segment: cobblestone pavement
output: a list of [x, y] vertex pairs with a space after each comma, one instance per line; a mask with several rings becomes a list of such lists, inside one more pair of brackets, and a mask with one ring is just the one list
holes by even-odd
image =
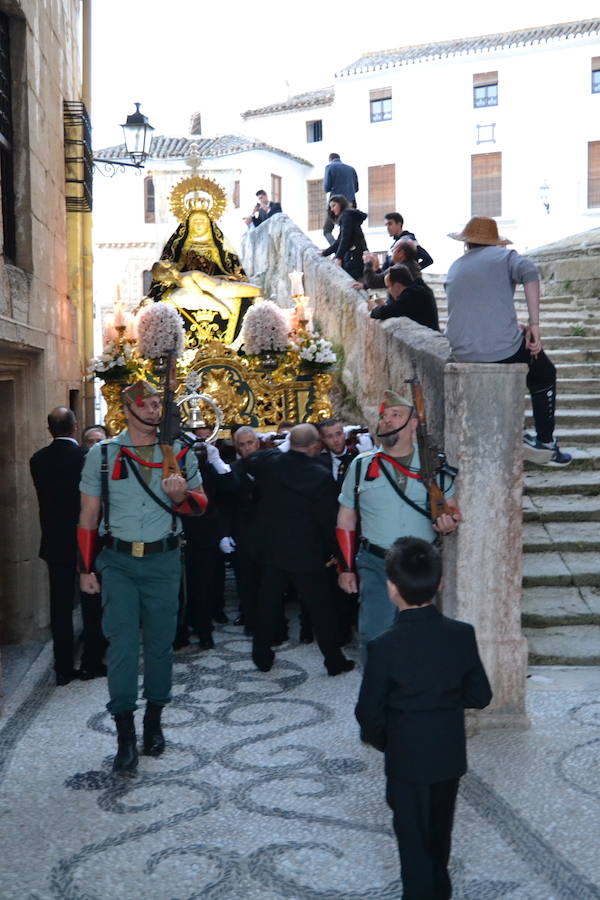
[[[115, 746], [114, 725], [106, 710], [106, 680], [100, 679], [54, 688], [48, 645], [6, 703], [0, 725], [0, 897], [4, 900], [270, 900], [384, 900], [401, 897], [396, 849], [385, 804], [381, 754], [360, 744], [353, 713], [360, 677], [357, 672], [328, 679], [316, 646], [285, 643], [270, 674], [255, 671], [240, 627], [219, 627], [215, 651], [197, 652], [195, 643], [176, 654], [174, 700], [164, 715], [169, 749], [159, 760], [140, 756], [139, 776], [131, 781], [115, 779], [109, 770]], [[470, 773], [463, 779], [458, 805], [452, 861], [455, 900], [589, 900], [600, 897], [600, 860], [597, 842], [600, 817], [600, 669], [533, 668], [528, 693], [531, 730], [480, 733], [469, 741]]]

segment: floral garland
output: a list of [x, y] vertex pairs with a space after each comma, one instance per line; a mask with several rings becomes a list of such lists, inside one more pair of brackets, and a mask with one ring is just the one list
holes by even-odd
[[256, 355], [271, 351], [285, 351], [289, 345], [289, 325], [280, 307], [272, 301], [264, 300], [253, 305], [246, 313], [242, 331], [242, 340], [245, 353], [249, 355]]
[[91, 380], [95, 377], [108, 381], [123, 380], [138, 369], [139, 361], [136, 351], [135, 340], [124, 338], [117, 341], [113, 339], [106, 340], [103, 346], [102, 353], [90, 360], [87, 369], [87, 380]]
[[182, 317], [172, 305], [165, 302], [150, 303], [142, 309], [137, 319], [138, 349], [139, 355], [145, 358], [152, 359], [167, 355], [170, 351], [174, 351], [177, 357], [182, 353], [185, 343], [185, 335]]

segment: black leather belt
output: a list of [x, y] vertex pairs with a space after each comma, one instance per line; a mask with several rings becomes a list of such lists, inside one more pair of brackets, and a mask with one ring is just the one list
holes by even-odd
[[379, 558], [384, 558], [387, 552], [386, 549], [372, 543], [364, 538], [360, 538], [360, 546], [368, 552], [375, 556]]
[[104, 546], [118, 552], [125, 553], [137, 558], [141, 558], [149, 554], [154, 554], [169, 551], [175, 549], [180, 545], [180, 539], [177, 535], [172, 535], [157, 541], [151, 542], [129, 542], [111, 536], [104, 537], [103, 542]]

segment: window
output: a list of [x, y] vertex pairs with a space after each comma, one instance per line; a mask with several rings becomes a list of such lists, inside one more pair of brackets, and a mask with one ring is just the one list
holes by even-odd
[[13, 168], [13, 147], [12, 124], [11, 82], [9, 28], [9, 19], [4, 13], [0, 13], [0, 180], [2, 199], [3, 254], [14, 262], [16, 257], [16, 234]]
[[588, 142], [588, 208], [595, 208], [600, 207], [600, 141]]
[[369, 227], [379, 227], [386, 213], [396, 208], [395, 187], [395, 163], [386, 165], [369, 167], [368, 172], [368, 192], [369, 196], [368, 211]]
[[153, 223], [156, 221], [155, 212], [155, 188], [152, 176], [146, 176], [144, 180], [144, 205], [145, 223]]
[[310, 143], [322, 141], [322, 120], [316, 120], [314, 121], [310, 121], [306, 123], [307, 142]]
[[485, 142], [495, 142], [495, 122], [494, 124], [484, 125], [477, 125], [477, 145]]
[[325, 203], [324, 184], [323, 179], [307, 180], [307, 202], [308, 216], [307, 231], [321, 230], [325, 217]]
[[274, 202], [281, 203], [282, 183], [282, 178], [274, 174], [271, 174], [271, 195], [270, 199]]
[[471, 216], [477, 216], [493, 217], [501, 215], [501, 153], [498, 152], [471, 156]]
[[591, 63], [591, 74], [592, 78], [591, 87], [592, 93], [600, 93], [600, 57], [593, 57]]
[[370, 91], [370, 119], [371, 123], [375, 123], [384, 121], [388, 121], [392, 119], [392, 89], [389, 87]]
[[240, 206], [240, 181], [235, 179], [234, 183], [232, 196], [232, 200], [234, 208], [238, 209]]
[[473, 106], [477, 108], [493, 106], [498, 106], [498, 71], [492, 72], [473, 74]]
[[142, 270], [142, 293], [144, 297], [148, 295], [152, 282], [152, 274], [151, 270]]

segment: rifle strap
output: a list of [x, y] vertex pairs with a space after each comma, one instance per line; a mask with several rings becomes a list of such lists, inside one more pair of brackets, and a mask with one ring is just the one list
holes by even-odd
[[124, 464], [129, 467], [134, 475], [138, 483], [149, 496], [163, 509], [171, 515], [172, 519], [171, 532], [175, 533], [177, 529], [177, 515], [173, 508], [167, 504], [159, 497], [158, 497], [146, 483], [132, 460], [125, 454], [123, 457]]
[[110, 519], [109, 479], [108, 475], [109, 471], [108, 464], [108, 445], [102, 442], [101, 447], [101, 464], [100, 469], [103, 510], [104, 527], [106, 536], [111, 536]]
[[400, 498], [417, 512], [430, 520], [430, 514], [429, 510], [425, 510], [408, 497], [400, 487], [396, 481], [387, 470], [385, 466], [381, 465], [380, 469], [396, 493]]

